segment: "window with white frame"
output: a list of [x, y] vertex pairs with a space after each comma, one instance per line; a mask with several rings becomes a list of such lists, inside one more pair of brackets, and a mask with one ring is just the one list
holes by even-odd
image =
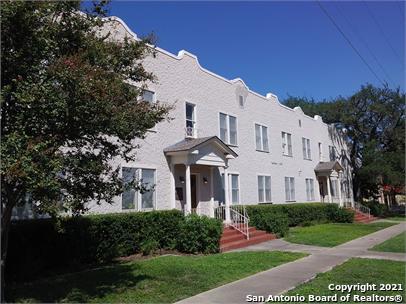
[[268, 136], [267, 129], [269, 129], [265, 126], [257, 124], [255, 124], [255, 130], [256, 146], [256, 150], [261, 151], [269, 152]]
[[329, 146], [329, 155], [330, 161], [335, 161], [336, 159], [336, 154], [334, 146]]
[[196, 135], [196, 120], [195, 105], [194, 105], [190, 103], [186, 103], [185, 109], [186, 113], [186, 135], [189, 137], [195, 137]]
[[230, 174], [230, 180], [231, 188], [230, 186], [231, 192], [231, 203], [234, 204], [239, 204], [240, 200], [239, 195], [240, 197], [239, 190], [239, 175], [237, 174]]
[[220, 139], [227, 144], [233, 145], [237, 145], [237, 118], [233, 116], [222, 113], [221, 112], [219, 117], [220, 121]]
[[291, 134], [284, 132], [282, 132], [282, 147], [283, 155], [292, 156], [292, 147]]
[[303, 155], [303, 158], [307, 160], [311, 160], [311, 154], [310, 139], [304, 138], [302, 138]]
[[129, 184], [133, 183], [135, 181], [140, 181], [145, 188], [145, 191], [142, 192], [130, 187], [122, 193], [122, 210], [144, 210], [153, 209], [155, 204], [155, 169], [149, 169], [129, 167], [122, 167], [122, 176], [124, 183]]
[[258, 202], [261, 203], [271, 202], [271, 177], [269, 176], [260, 175], [257, 177], [258, 181]]
[[322, 145], [322, 143], [319, 142], [318, 144], [319, 156], [319, 161], [323, 161]]
[[294, 177], [285, 177], [285, 200], [288, 201], [295, 201], [295, 186]]
[[315, 200], [314, 191], [314, 180], [310, 178], [306, 178], [305, 180], [306, 184], [306, 193], [307, 201], [313, 201]]
[[142, 95], [142, 100], [146, 102], [152, 103], [155, 102], [155, 92], [148, 90], [143, 90]]
[[332, 179], [331, 182], [331, 193], [332, 197], [336, 198], [337, 196], [338, 198], [338, 180], [336, 179]]

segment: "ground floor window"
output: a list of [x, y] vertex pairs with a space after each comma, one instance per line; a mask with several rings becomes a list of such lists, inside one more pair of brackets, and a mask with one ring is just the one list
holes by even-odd
[[332, 197], [338, 197], [338, 181], [337, 179], [333, 179], [332, 181], [331, 179], [331, 193]]
[[307, 201], [313, 201], [315, 200], [314, 191], [314, 180], [309, 178], [307, 178], [306, 180], [305, 178], [306, 185], [306, 189]]
[[231, 187], [231, 202], [234, 204], [238, 204], [240, 200], [239, 199], [239, 175], [237, 174], [230, 174]]
[[261, 203], [271, 202], [271, 177], [269, 176], [265, 176], [259, 175], [258, 178], [258, 201]]
[[295, 188], [294, 177], [285, 177], [285, 197], [286, 201], [295, 201]]
[[135, 188], [128, 187], [122, 194], [122, 210], [144, 210], [153, 209], [155, 204], [155, 169], [150, 169], [127, 167], [122, 167], [122, 178], [126, 184], [130, 184], [134, 182], [141, 182], [144, 187], [146, 191], [143, 192], [135, 190]]

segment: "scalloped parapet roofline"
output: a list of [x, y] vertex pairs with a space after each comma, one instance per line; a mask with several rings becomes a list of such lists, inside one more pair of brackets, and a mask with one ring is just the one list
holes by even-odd
[[[159, 47], [155, 46], [155, 50], [170, 57], [178, 60], [182, 60], [186, 56], [194, 59], [198, 67], [204, 72], [209, 74], [230, 84], [240, 83], [246, 88], [248, 92], [261, 98], [268, 101], [273, 101], [281, 107], [286, 109], [290, 111], [297, 112], [301, 113], [304, 117], [317, 121], [324, 123], [321, 116], [317, 115], [313, 117], [306, 115], [300, 107], [296, 107], [293, 109], [282, 104], [276, 95], [270, 92], [264, 96], [256, 92], [251, 90], [241, 78], [237, 78], [230, 80], [206, 69], [200, 65], [199, 61], [197, 56], [183, 49], [179, 51], [177, 55], [175, 55]], [[114, 21], [119, 22], [132, 37], [136, 40], [141, 40], [136, 33], [132, 31], [124, 21], [120, 18], [116, 16], [104, 17], [104, 19], [110, 21]], [[299, 110], [295, 109], [301, 109]]]

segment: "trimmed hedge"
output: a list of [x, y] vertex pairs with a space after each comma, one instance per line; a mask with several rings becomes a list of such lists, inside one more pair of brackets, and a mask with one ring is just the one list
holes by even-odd
[[200, 217], [196, 215], [186, 216], [184, 223], [183, 221], [180, 228], [180, 233], [178, 237], [178, 245], [177, 247], [179, 251], [189, 253], [215, 253], [219, 251], [218, 244], [222, 234], [222, 228], [223, 226], [220, 220], [213, 219], [206, 217]]
[[14, 281], [29, 279], [45, 273], [69, 268], [78, 269], [82, 266], [91, 264], [96, 265], [110, 262], [115, 258], [141, 252], [146, 253], [159, 249], [178, 249], [185, 252], [204, 253], [218, 251], [222, 229], [222, 225], [217, 220], [201, 217], [185, 218], [181, 212], [176, 210], [164, 211], [94, 215], [63, 219], [57, 223], [51, 219], [17, 221], [13, 223], [10, 231], [9, 248], [6, 269], [7, 278]]
[[305, 225], [312, 222], [335, 222], [348, 223], [353, 222], [354, 216], [354, 212], [350, 210], [342, 208], [335, 204], [317, 203], [295, 203], [293, 204], [261, 205], [247, 205], [246, 208], [252, 225], [259, 229], [278, 234], [280, 236], [284, 236], [288, 231], [288, 227], [291, 226]]

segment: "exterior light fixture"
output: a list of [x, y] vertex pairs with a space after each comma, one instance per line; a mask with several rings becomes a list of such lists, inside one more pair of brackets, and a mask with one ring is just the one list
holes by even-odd
[[185, 178], [182, 176], [181, 177], [180, 175], [179, 180], [183, 185], [185, 182]]
[[203, 183], [206, 184], [208, 183], [208, 181], [207, 177], [203, 177]]

